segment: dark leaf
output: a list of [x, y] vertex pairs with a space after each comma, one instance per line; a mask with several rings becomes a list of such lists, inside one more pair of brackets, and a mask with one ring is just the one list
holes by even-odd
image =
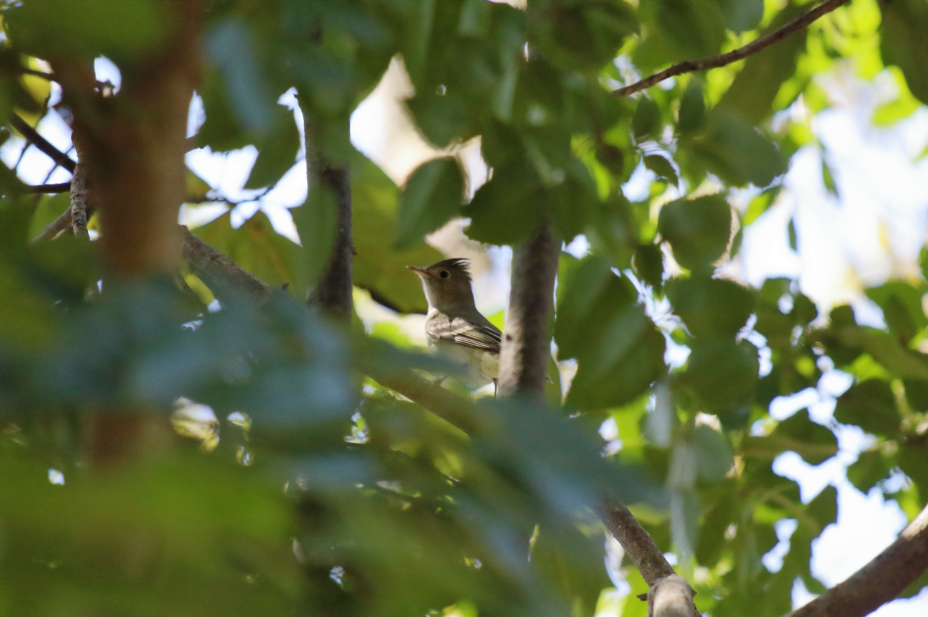
[[407, 248], [423, 238], [426, 234], [436, 230], [461, 210], [464, 196], [464, 182], [458, 161], [452, 157], [442, 157], [423, 164], [410, 177], [400, 198], [400, 207], [397, 220], [397, 233], [395, 241], [396, 248]]
[[721, 411], [750, 402], [754, 392], [759, 366], [756, 347], [744, 340], [737, 344], [733, 341], [715, 340], [714, 341], [693, 345], [686, 371], [681, 378], [681, 383], [695, 394], [711, 409]]
[[710, 195], [691, 200], [681, 199], [664, 205], [660, 212], [658, 229], [661, 234], [671, 245], [675, 259], [681, 266], [694, 270], [706, 270], [721, 257], [727, 247], [731, 231], [731, 209], [722, 195]]
[[744, 325], [754, 308], [754, 297], [750, 290], [729, 280], [693, 277], [669, 279], [666, 286], [667, 295], [673, 305], [675, 313], [682, 319], [691, 333], [697, 338], [728, 337], [733, 338]]
[[855, 385], [838, 398], [834, 416], [837, 421], [846, 424], [854, 424], [861, 427], [864, 431], [882, 436], [891, 436], [897, 434], [901, 420], [892, 391], [888, 383], [877, 379], [872, 379]]

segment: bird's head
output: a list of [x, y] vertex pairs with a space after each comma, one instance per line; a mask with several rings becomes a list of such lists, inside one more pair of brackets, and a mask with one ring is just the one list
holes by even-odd
[[420, 277], [429, 306], [443, 312], [447, 307], [464, 306], [474, 306], [474, 301], [468, 260], [461, 258], [454, 258], [445, 260], [424, 268], [406, 266]]

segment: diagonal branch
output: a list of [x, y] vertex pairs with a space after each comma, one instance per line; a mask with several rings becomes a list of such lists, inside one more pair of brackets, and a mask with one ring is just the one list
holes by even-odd
[[804, 606], [790, 613], [790, 617], [829, 617], [839, 615], [843, 617], [861, 617], [870, 613], [882, 605], [894, 599], [928, 569], [928, 506], [926, 506], [914, 520], [904, 529], [895, 542], [846, 580], [826, 591]]
[[31, 143], [37, 148], [51, 158], [55, 163], [73, 173], [76, 166], [76, 162], [59, 150], [38, 133], [38, 131], [27, 123], [18, 115], [13, 114], [10, 118], [10, 123], [12, 127], [23, 135], [27, 141]]
[[615, 90], [614, 94], [621, 96], [626, 96], [648, 88], [668, 78], [687, 73], [721, 67], [738, 61], [756, 53], [778, 42], [793, 33], [806, 27], [824, 15], [847, 3], [850, 0], [827, 0], [815, 8], [795, 18], [780, 28], [744, 46], [727, 53], [702, 59], [684, 61], [632, 84]]

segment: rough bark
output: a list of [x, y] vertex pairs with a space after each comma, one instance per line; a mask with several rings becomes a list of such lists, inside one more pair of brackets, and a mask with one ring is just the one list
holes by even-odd
[[561, 244], [555, 238], [547, 223], [542, 223], [527, 242], [514, 249], [512, 264], [510, 301], [503, 334], [498, 385], [498, 394], [502, 397], [516, 396], [543, 403], [548, 360], [550, 353], [550, 341], [549, 324], [552, 316], [554, 287]]
[[790, 613], [790, 617], [861, 617], [870, 613], [882, 605], [894, 599], [928, 569], [928, 505], [920, 513], [901, 533], [895, 542], [846, 580], [828, 590], [804, 606]]
[[86, 180], [86, 166], [79, 161], [73, 174], [70, 189], [70, 226], [73, 234], [78, 237], [88, 237], [87, 225], [90, 208], [88, 203], [89, 193]]
[[654, 585], [658, 580], [675, 574], [674, 570], [649, 534], [635, 518], [625, 505], [613, 499], [607, 499], [602, 502], [599, 514], [609, 532], [615, 537], [649, 586]]
[[334, 242], [322, 275], [315, 287], [308, 295], [307, 306], [312, 310], [316, 310], [345, 322], [350, 320], [353, 307], [352, 269], [354, 253], [352, 231], [352, 210], [350, 172], [347, 165], [334, 165], [324, 155], [319, 147], [318, 130], [308, 110], [304, 107], [304, 131], [306, 143], [306, 154], [307, 174], [310, 193], [320, 190], [328, 193], [334, 200], [336, 208], [336, 226]]

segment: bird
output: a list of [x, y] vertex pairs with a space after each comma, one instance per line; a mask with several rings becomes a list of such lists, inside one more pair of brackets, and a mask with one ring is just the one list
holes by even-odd
[[425, 331], [429, 348], [461, 366], [462, 370], [462, 381], [473, 387], [496, 384], [499, 372], [499, 359], [502, 332], [476, 309], [468, 260], [461, 257], [444, 260], [427, 267], [406, 266], [420, 277], [429, 307], [425, 324]]

